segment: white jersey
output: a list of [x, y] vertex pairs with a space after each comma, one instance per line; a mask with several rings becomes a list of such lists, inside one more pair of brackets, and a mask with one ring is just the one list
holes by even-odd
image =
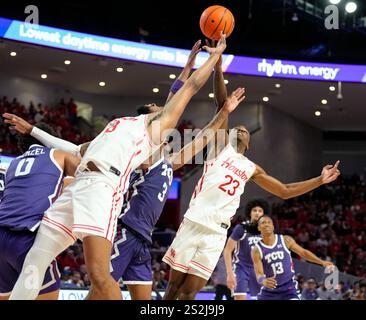
[[124, 117], [115, 119], [109, 123], [106, 127], [90, 144], [80, 163], [80, 168], [85, 167], [88, 162], [92, 162], [107, 176], [114, 182], [119, 191], [125, 193], [128, 188], [130, 173], [134, 170], [154, 152], [161, 146], [153, 144], [146, 129], [147, 114], [136, 117]]
[[203, 174], [197, 184], [188, 209], [185, 215], [185, 218], [205, 226], [220, 233], [226, 233], [230, 225], [230, 220], [235, 214], [240, 204], [240, 198], [244, 191], [246, 183], [254, 173], [256, 168], [255, 164], [248, 159], [243, 155], [235, 151], [230, 142], [221, 152], [216, 159], [205, 161]]

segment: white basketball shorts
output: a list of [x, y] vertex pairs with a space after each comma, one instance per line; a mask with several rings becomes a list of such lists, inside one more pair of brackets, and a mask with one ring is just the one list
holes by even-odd
[[51, 207], [45, 213], [42, 223], [50, 227], [66, 234], [75, 241], [78, 238], [82, 240], [85, 236], [91, 235], [103, 237], [112, 242], [116, 233], [117, 223], [117, 219], [121, 211], [123, 200], [123, 195], [116, 192], [116, 187], [110, 179], [100, 172], [84, 172], [78, 175], [73, 182], [65, 188], [63, 192]]
[[225, 245], [227, 235], [218, 233], [204, 226], [185, 218], [182, 222], [174, 240], [162, 260], [169, 265], [173, 269], [181, 272], [195, 275], [207, 280], [210, 278], [214, 270]]

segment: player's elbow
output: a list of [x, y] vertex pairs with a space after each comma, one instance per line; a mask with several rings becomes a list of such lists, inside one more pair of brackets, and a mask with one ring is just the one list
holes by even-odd
[[185, 85], [187, 90], [191, 91], [192, 95], [196, 94], [200, 89], [203, 85], [203, 83], [201, 83], [198, 78], [194, 76], [194, 74], [186, 81]]
[[286, 192], [281, 190], [281, 191], [276, 194], [279, 198], [283, 200], [287, 200], [288, 198], [288, 194], [287, 196]]
[[291, 198], [291, 196], [289, 194], [285, 193], [284, 193], [279, 197], [283, 200], [287, 200]]
[[287, 200], [291, 198], [292, 197], [291, 194], [286, 186], [284, 186], [280, 191], [278, 196], [282, 199], [285, 200]]

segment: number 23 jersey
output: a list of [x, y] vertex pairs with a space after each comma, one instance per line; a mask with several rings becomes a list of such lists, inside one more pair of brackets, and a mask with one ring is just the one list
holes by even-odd
[[188, 219], [205, 226], [220, 233], [226, 233], [231, 219], [235, 214], [240, 204], [240, 197], [244, 192], [246, 184], [255, 172], [256, 168], [255, 164], [243, 155], [237, 152], [230, 143], [229, 143], [216, 158], [205, 162], [202, 176], [198, 182], [192, 196], [188, 210], [184, 216]]

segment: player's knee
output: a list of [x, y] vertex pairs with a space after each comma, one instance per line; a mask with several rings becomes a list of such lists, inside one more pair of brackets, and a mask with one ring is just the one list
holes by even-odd
[[90, 278], [91, 283], [97, 288], [103, 288], [109, 281], [113, 280], [110, 275], [108, 271], [104, 270], [101, 268], [97, 266], [93, 266], [95, 267], [89, 267], [88, 273]]
[[170, 292], [176, 292], [178, 291], [180, 287], [180, 283], [175, 281], [169, 281], [168, 288], [166, 289]]
[[193, 288], [182, 288], [182, 289], [179, 295], [179, 300], [194, 300], [198, 292]]

